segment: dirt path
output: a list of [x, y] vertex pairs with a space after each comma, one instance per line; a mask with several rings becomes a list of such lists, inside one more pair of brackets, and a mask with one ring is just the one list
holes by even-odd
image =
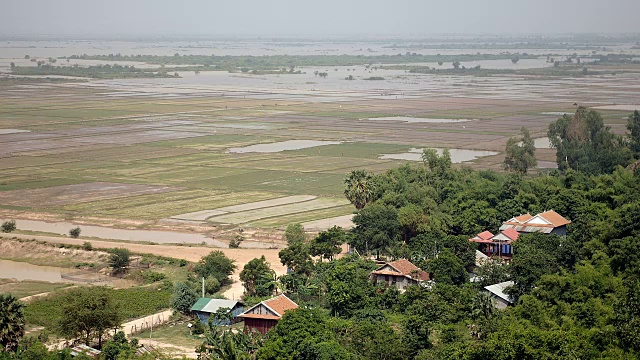
[[139, 344], [149, 345], [156, 349], [163, 349], [169, 352], [175, 356], [183, 356], [190, 359], [197, 359], [197, 354], [194, 349], [175, 345], [162, 342], [157, 340], [151, 339], [139, 339]]
[[21, 239], [34, 239], [51, 243], [60, 244], [82, 245], [85, 242], [90, 242], [95, 249], [105, 249], [123, 247], [135, 253], [159, 255], [196, 262], [212, 251], [217, 250], [224, 252], [226, 256], [236, 261], [237, 268], [236, 272], [232, 275], [234, 282], [230, 289], [223, 294], [230, 299], [238, 299], [242, 296], [243, 288], [239, 280], [239, 274], [246, 263], [253, 259], [264, 255], [266, 259], [271, 265], [272, 269], [279, 275], [286, 273], [286, 268], [280, 262], [278, 255], [279, 249], [242, 249], [216, 248], [196, 246], [156, 245], [109, 241], [65, 238], [59, 237], [34, 235], [12, 234], [9, 236]]
[[[43, 297], [44, 297], [50, 294], [55, 291], [49, 291], [51, 292], [46, 292], [24, 297], [19, 299], [21, 302], [26, 303], [30, 302], [38, 298]], [[72, 286], [64, 288], [65, 291], [71, 289], [78, 287], [78, 286], [73, 285], [75, 286]]]
[[130, 336], [134, 334], [151, 328], [151, 326], [155, 327], [163, 324], [167, 322], [173, 313], [173, 310], [165, 310], [155, 314], [132, 320], [121, 325], [122, 331], [126, 334], [124, 335]]

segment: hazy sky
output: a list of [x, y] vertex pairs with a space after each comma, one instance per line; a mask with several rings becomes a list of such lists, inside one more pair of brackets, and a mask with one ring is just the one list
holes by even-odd
[[545, 33], [588, 32], [640, 32], [640, 0], [378, 0], [239, 0], [233, 1], [205, 0], [0, 0], [0, 35], [34, 34], [111, 35], [187, 35], [191, 34], [212, 35], [279, 35], [286, 36], [319, 35], [424, 35], [439, 33]]

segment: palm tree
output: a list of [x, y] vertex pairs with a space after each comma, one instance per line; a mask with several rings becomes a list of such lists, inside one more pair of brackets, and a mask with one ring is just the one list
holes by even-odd
[[483, 317], [487, 319], [494, 313], [495, 309], [493, 301], [491, 297], [488, 293], [484, 292], [479, 292], [474, 297], [472, 301], [472, 314], [475, 319]]
[[8, 294], [0, 294], [0, 345], [4, 351], [15, 351], [18, 345], [18, 341], [23, 337], [25, 330], [25, 322], [23, 310], [24, 306], [22, 303], [17, 300], [15, 296]]
[[344, 180], [345, 189], [344, 190], [344, 195], [358, 210], [363, 208], [373, 197], [373, 192], [372, 175], [363, 170], [353, 170]]

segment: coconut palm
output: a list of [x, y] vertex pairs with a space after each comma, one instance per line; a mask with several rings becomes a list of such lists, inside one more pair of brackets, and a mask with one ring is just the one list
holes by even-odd
[[372, 198], [373, 192], [372, 175], [363, 170], [354, 170], [345, 178], [344, 183], [345, 187], [344, 192], [345, 197], [358, 209], [362, 209]]
[[17, 300], [15, 296], [8, 294], [0, 294], [0, 345], [4, 351], [15, 351], [18, 345], [18, 342], [24, 334], [25, 330], [25, 321], [23, 311], [24, 305]]

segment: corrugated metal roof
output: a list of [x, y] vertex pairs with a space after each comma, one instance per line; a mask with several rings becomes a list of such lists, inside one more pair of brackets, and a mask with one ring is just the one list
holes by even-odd
[[201, 298], [192, 306], [191, 311], [198, 311], [211, 313], [215, 313], [218, 309], [223, 308], [228, 308], [233, 309], [239, 301], [222, 299]]
[[513, 302], [510, 296], [504, 293], [504, 290], [508, 287], [513, 286], [515, 283], [512, 281], [508, 281], [500, 283], [487, 286], [483, 288], [492, 294], [510, 303], [512, 303]]
[[201, 298], [191, 307], [191, 311], [200, 311], [208, 304], [211, 299], [209, 298]]

